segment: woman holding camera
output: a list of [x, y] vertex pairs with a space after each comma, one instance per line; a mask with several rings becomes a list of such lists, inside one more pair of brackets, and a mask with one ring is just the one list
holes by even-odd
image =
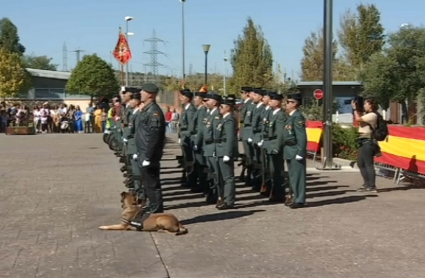
[[364, 183], [362, 187], [357, 190], [360, 192], [366, 192], [377, 193], [376, 184], [375, 185], [376, 179], [374, 164], [374, 157], [379, 151], [379, 146], [373, 136], [373, 133], [376, 129], [378, 125], [378, 103], [373, 98], [369, 97], [364, 99], [363, 106], [356, 99], [351, 102], [352, 107], [354, 111], [354, 115], [355, 121], [359, 123], [359, 133], [358, 144], [359, 144], [357, 164], [364, 181]]

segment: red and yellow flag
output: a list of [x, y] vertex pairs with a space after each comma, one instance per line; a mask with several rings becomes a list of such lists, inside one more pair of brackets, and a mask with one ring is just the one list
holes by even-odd
[[131, 60], [132, 56], [129, 44], [126, 38], [120, 27], [119, 38], [113, 53], [114, 57], [120, 62], [120, 64], [124, 65], [126, 64]]

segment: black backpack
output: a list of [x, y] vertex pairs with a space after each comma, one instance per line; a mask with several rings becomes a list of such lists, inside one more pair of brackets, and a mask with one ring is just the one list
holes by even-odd
[[373, 138], [378, 141], [384, 141], [387, 137], [389, 134], [387, 123], [383, 118], [382, 115], [377, 112], [373, 112], [377, 115], [377, 128], [373, 130]]

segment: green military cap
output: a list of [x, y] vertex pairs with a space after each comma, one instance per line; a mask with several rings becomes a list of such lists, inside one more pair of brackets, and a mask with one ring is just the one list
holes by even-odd
[[155, 84], [150, 84], [150, 83], [148, 84], [144, 84], [142, 88], [142, 90], [148, 93], [158, 93], [159, 89]]
[[180, 94], [185, 96], [189, 98], [193, 98], [193, 93], [188, 89], [184, 89], [180, 91]]
[[246, 86], [242, 87], [241, 86], [241, 91], [248, 92], [252, 91], [252, 87]]
[[287, 96], [287, 99], [289, 100], [293, 100], [297, 101], [300, 105], [302, 101], [302, 95], [299, 93], [293, 93], [295, 94], [291, 94]]
[[279, 94], [275, 92], [270, 92], [269, 96], [271, 100], [277, 100], [281, 101], [283, 99], [283, 95]]
[[221, 101], [222, 99], [222, 98], [218, 93], [212, 92], [210, 93], [208, 93], [206, 97], [206, 98], [211, 99], [218, 100], [216, 101]]
[[137, 92], [133, 94], [132, 98], [137, 100], [141, 100], [141, 96], [140, 92]]

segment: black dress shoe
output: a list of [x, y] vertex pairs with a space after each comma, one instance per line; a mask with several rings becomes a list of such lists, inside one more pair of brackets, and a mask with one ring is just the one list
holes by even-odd
[[204, 193], [205, 190], [199, 188], [193, 187], [190, 189], [191, 194], [192, 193]]
[[296, 209], [305, 207], [305, 204], [301, 203], [294, 203], [289, 206], [291, 209]]
[[236, 207], [229, 205], [228, 205], [224, 203], [223, 205], [215, 207], [219, 210], [224, 210], [233, 209]]

